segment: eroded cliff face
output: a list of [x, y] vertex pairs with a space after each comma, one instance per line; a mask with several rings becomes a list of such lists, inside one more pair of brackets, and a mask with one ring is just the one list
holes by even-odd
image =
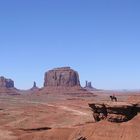
[[89, 104], [89, 108], [90, 106], [93, 112], [93, 116], [96, 122], [97, 122], [101, 120], [106, 120], [112, 122], [118, 122], [116, 123], [125, 122], [130, 120], [135, 116], [136, 116], [140, 109], [139, 105], [135, 104], [130, 104], [122, 102], [113, 102], [109, 103], [95, 103]]
[[10, 79], [4, 78], [6, 77], [1, 76], [0, 79], [0, 88], [14, 88], [14, 81]]
[[15, 95], [19, 95], [19, 90], [17, 90], [14, 86], [14, 81], [10, 79], [4, 78], [6, 77], [1, 76], [0, 79], [0, 92], [1, 96], [2, 94], [6, 95], [5, 94]]
[[81, 87], [80, 86], [79, 76], [77, 72], [73, 70], [69, 67], [64, 67], [60, 68], [57, 68], [49, 71], [45, 73], [44, 83], [44, 87], [73, 87], [77, 86]]

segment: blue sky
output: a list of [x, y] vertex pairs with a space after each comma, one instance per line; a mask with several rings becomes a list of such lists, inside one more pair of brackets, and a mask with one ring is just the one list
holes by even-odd
[[0, 2], [0, 75], [14, 79], [16, 88], [27, 89], [31, 87], [34, 81], [36, 81], [39, 87], [43, 86], [44, 72], [55, 67], [66, 66], [70, 66], [79, 72], [81, 83], [83, 86], [86, 80], [92, 81], [94, 87], [105, 89], [140, 89], [140, 14], [140, 0], [63, 0], [5, 0]]

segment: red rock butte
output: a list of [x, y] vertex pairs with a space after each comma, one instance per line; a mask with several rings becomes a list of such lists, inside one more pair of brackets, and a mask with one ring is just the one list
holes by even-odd
[[4, 93], [2, 94], [9, 93], [15, 93], [17, 91], [15, 87], [14, 86], [14, 81], [12, 79], [8, 79], [3, 76], [1, 76], [0, 79], [0, 94]]
[[0, 88], [14, 88], [14, 81], [10, 79], [4, 78], [6, 77], [1, 76], [0, 79]]
[[77, 72], [69, 67], [60, 67], [62, 68], [57, 68], [50, 70], [49, 71], [45, 73], [44, 83], [44, 87], [73, 87], [77, 86], [80, 87], [80, 84], [78, 72]]
[[45, 92], [52, 93], [64, 93], [62, 92], [69, 93], [78, 92], [82, 90], [82, 93], [84, 89], [81, 87], [80, 83], [79, 76], [78, 72], [74, 70], [69, 67], [58, 67], [60, 68], [55, 68], [46, 72], [44, 78], [44, 83], [43, 94], [44, 92], [47, 93]]

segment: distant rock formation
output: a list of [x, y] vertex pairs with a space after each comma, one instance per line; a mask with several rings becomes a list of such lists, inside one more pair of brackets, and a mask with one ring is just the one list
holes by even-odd
[[139, 111], [140, 113], [140, 105], [138, 104], [132, 104], [121, 102], [113, 102], [109, 103], [95, 103], [89, 104], [89, 108], [90, 106], [93, 112], [93, 116], [96, 122], [100, 121], [101, 120], [107, 120], [111, 122], [117, 122], [115, 123], [125, 122], [130, 120], [135, 116], [136, 116]]
[[34, 80], [33, 87], [34, 88], [38, 87], [36, 86], [36, 82]]
[[1, 76], [0, 79], [0, 94], [4, 94], [5, 96], [5, 94], [14, 95], [20, 95], [19, 90], [14, 87], [14, 81], [10, 79], [4, 78], [6, 77]]
[[92, 82], [86, 81], [85, 86], [84, 88], [88, 90], [99, 90], [97, 89], [92, 86]]
[[69, 67], [62, 67], [60, 68], [56, 68], [49, 71], [45, 73], [44, 83], [44, 87], [64, 87], [62, 88], [67, 87], [81, 87], [80, 85], [79, 76], [77, 72], [73, 70]]
[[39, 88], [37, 86], [35, 80], [33, 83], [33, 87], [30, 89], [33, 91], [39, 90]]
[[14, 81], [10, 79], [6, 79], [5, 77], [1, 76], [0, 79], [0, 88], [14, 88]]
[[87, 81], [86, 82], [85, 88], [93, 88], [92, 85], [92, 83]]

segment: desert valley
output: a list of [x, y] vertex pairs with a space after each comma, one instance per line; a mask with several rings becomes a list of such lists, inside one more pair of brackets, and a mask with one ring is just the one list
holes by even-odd
[[[79, 73], [69, 67], [63, 67], [61, 68], [57, 68], [50, 70], [45, 73], [44, 82], [44, 86], [41, 88], [37, 87], [36, 82], [34, 82], [33, 87], [28, 90], [20, 90], [14, 87], [14, 81], [10, 79], [4, 77], [0, 77], [0, 140], [140, 140], [140, 134], [139, 132], [140, 128], [140, 96], [139, 92], [119, 91], [109, 91], [98, 89], [92, 87], [91, 83], [86, 81], [86, 87], [81, 87]], [[112, 96], [118, 100], [111, 100], [110, 96]]]

